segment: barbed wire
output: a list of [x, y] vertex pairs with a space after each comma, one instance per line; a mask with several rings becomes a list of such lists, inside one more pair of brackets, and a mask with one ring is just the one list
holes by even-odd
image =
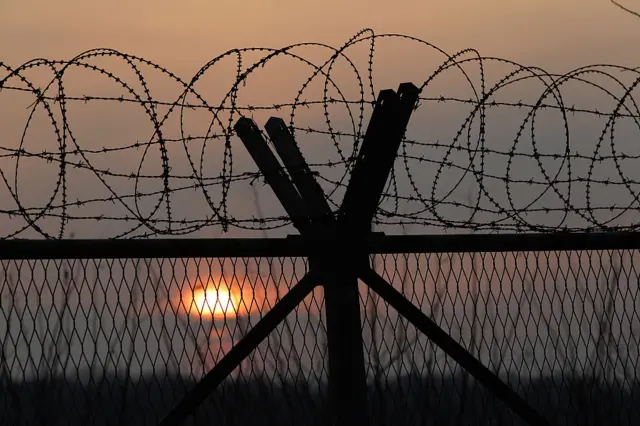
[[[29, 96], [26, 123], [14, 140], [4, 128], [0, 150], [0, 176], [4, 185], [0, 214], [3, 223], [0, 238], [12, 238], [35, 232], [44, 238], [61, 238], [80, 224], [110, 223], [116, 230], [107, 236], [121, 238], [192, 234], [207, 228], [262, 230], [290, 226], [289, 217], [268, 211], [263, 218], [231, 210], [232, 193], [241, 199], [248, 186], [262, 180], [262, 176], [248, 160], [232, 128], [239, 117], [263, 114], [288, 117], [288, 123], [333, 207], [338, 207], [377, 95], [376, 66], [382, 40], [398, 42], [416, 58], [424, 46], [445, 59], [415, 83], [420, 89], [420, 97], [376, 217], [378, 226], [413, 224], [438, 230], [469, 229], [477, 231], [634, 230], [640, 225], [639, 177], [633, 164], [640, 156], [640, 150], [633, 145], [640, 122], [640, 112], [634, 94], [640, 81], [640, 70], [616, 65], [591, 65], [558, 74], [466, 49], [451, 55], [426, 41], [402, 34], [377, 34], [366, 28], [337, 48], [319, 43], [299, 43], [279, 49], [247, 48], [230, 50], [210, 60], [188, 81], [162, 66], [138, 56], [103, 48], [86, 51], [69, 60], [34, 59], [16, 67], [0, 62], [0, 96], [8, 94], [1, 106], [11, 118], [17, 113], [17, 96]], [[137, 125], [152, 132], [150, 138], [97, 147], [79, 137], [88, 121], [102, 121], [114, 128], [125, 125], [102, 116], [79, 120], [72, 117], [87, 104], [140, 107], [147, 119]], [[311, 70], [290, 101], [268, 104], [239, 102], [251, 77], [285, 57]], [[195, 87], [216, 71], [227, 58], [235, 59], [233, 83], [214, 103]], [[120, 94], [70, 93], [69, 84], [81, 70], [116, 85]], [[181, 94], [169, 99], [159, 99], [153, 92], [148, 72], [160, 73], [163, 88], [177, 84]], [[57, 168], [52, 191], [33, 202], [43, 189], [28, 183], [42, 176], [48, 164]], [[187, 113], [206, 114], [207, 131], [197, 133], [187, 131]], [[464, 113], [460, 125], [449, 126], [451, 112], [442, 121], [435, 116], [438, 108], [450, 105]], [[470, 96], [437, 93], [443, 79], [452, 90], [468, 89]], [[364, 64], [360, 66], [350, 53], [359, 46], [366, 48]], [[45, 128], [37, 121], [43, 112], [54, 138], [41, 136]], [[298, 52], [305, 49], [324, 54], [324, 59], [312, 60]], [[493, 65], [506, 68], [492, 84], [489, 80]], [[151, 156], [159, 154], [155, 172], [145, 171]], [[117, 59], [117, 71], [95, 62]], [[31, 75], [37, 71], [49, 73], [42, 85]], [[302, 123], [308, 111], [321, 113], [309, 124]], [[205, 151], [214, 149], [218, 166], [213, 167]], [[347, 72], [353, 79], [348, 86], [338, 83]], [[451, 126], [454, 131], [445, 138], [435, 137]], [[515, 101], [499, 97], [505, 93], [523, 98]], [[55, 143], [55, 148], [42, 149], [42, 141]], [[136, 165], [121, 171], [134, 158], [139, 160]], [[598, 108], [582, 105], [590, 100], [597, 102]], [[34, 148], [27, 136], [37, 134]], [[447, 82], [455, 73], [460, 83]], [[498, 129], [495, 136], [488, 130], [491, 124]], [[261, 55], [253, 63], [246, 58], [252, 55]], [[533, 94], [533, 84], [543, 89]], [[511, 126], [514, 134], [504, 136]]]

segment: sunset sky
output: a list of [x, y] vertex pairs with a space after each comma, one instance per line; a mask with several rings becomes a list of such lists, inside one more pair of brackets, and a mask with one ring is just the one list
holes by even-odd
[[[188, 0], [179, 2], [168, 0], [115, 0], [107, 2], [89, 2], [82, 0], [4, 0], [0, 6], [0, 59], [14, 65], [36, 57], [63, 59], [94, 47], [109, 47], [144, 56], [173, 68], [194, 68], [220, 52], [236, 47], [261, 46], [278, 47], [302, 41], [316, 41], [335, 45], [341, 43], [360, 29], [370, 27], [378, 33], [404, 33], [430, 41], [450, 52], [473, 46], [485, 55], [506, 56], [513, 60], [531, 62], [548, 67], [602, 62], [629, 63], [633, 57], [623, 46], [630, 48], [640, 39], [640, 21], [622, 12], [607, 0], [400, 0], [393, 2], [378, 0], [327, 1], [287, 0], [263, 1], [259, 0], [231, 1]], [[626, 1], [633, 8], [633, 0]]]
[[[110, 48], [149, 59], [188, 81], [201, 66], [229, 49], [247, 47], [278, 48], [301, 42], [316, 42], [338, 47], [363, 28], [372, 28], [377, 34], [400, 33], [423, 39], [452, 54], [466, 48], [476, 48], [482, 56], [502, 57], [525, 65], [541, 67], [550, 72], [562, 73], [581, 66], [595, 64], [638, 65], [632, 48], [640, 42], [640, 21], [605, 0], [572, 0], [394, 1], [336, 1], [220, 1], [116, 0], [111, 2], [6, 0], [0, 6], [0, 61], [14, 67], [34, 58], [65, 60], [92, 48]], [[149, 139], [149, 119], [129, 105], [105, 104], [69, 106], [69, 121], [82, 148], [115, 147]], [[408, 80], [420, 85], [445, 59], [405, 42], [377, 41], [374, 68], [376, 91]], [[239, 98], [244, 105], [272, 104], [292, 101], [310, 71], [284, 60], [257, 72]], [[421, 141], [451, 141], [467, 113], [454, 106], [438, 105], [438, 111], [422, 107], [413, 117], [407, 134]], [[0, 147], [17, 149], [34, 96], [5, 90], [0, 95], [0, 127], [4, 131]], [[20, 198], [28, 205], [44, 205], [58, 167], [38, 160], [22, 160], [18, 180], [21, 186]], [[231, 87], [235, 64], [234, 59], [218, 65], [196, 89], [215, 105]], [[64, 76], [67, 95], [101, 95], [114, 86], [87, 70], [73, 71]], [[24, 148], [31, 151], [58, 150], [51, 128], [42, 111], [30, 125]], [[489, 147], [505, 149], [516, 133], [519, 120], [505, 116], [490, 118]], [[572, 123], [572, 144], [586, 153], [593, 149], [603, 126], [585, 120]], [[430, 86], [427, 94], [470, 97], [469, 87], [451, 71]], [[310, 163], [332, 161], [330, 140], [318, 138], [299, 141]], [[567, 102], [588, 108], [612, 109], [611, 101], [582, 89], [569, 88]], [[104, 191], [102, 183], [70, 174], [69, 198], [84, 199]], [[93, 163], [127, 174], [136, 173], [141, 157], [103, 155]], [[561, 152], [562, 127], [541, 115], [536, 125], [552, 152]], [[180, 93], [165, 77], [154, 80], [153, 70], [143, 70], [155, 99], [172, 100]], [[637, 128], [618, 125], [616, 139], [617, 149], [634, 155]], [[194, 218], [209, 208], [202, 199], [174, 199], [177, 211], [186, 207]], [[282, 214], [269, 190], [264, 188], [259, 192], [266, 216]], [[535, 101], [543, 89], [527, 87], [511, 92], [511, 101]], [[209, 163], [208, 176], [220, 175], [222, 147], [209, 143], [209, 154], [216, 163]], [[242, 146], [233, 146], [238, 173], [253, 168]], [[111, 62], [105, 67], [130, 83], [136, 78], [122, 63]], [[324, 119], [321, 110], [307, 120], [302, 109], [296, 124], [318, 127]], [[256, 204], [245, 196], [235, 200], [235, 213], [253, 211]], [[206, 134], [209, 117], [196, 118], [188, 134]], [[0, 188], [0, 208], [15, 208], [4, 184]], [[360, 72], [366, 73], [366, 45], [355, 54]], [[511, 69], [486, 70], [491, 85]], [[338, 83], [352, 96], [357, 93], [353, 77]], [[514, 165], [513, 169], [531, 178], [537, 166]], [[432, 185], [427, 176], [418, 176], [421, 192], [428, 195]], [[488, 158], [485, 166], [504, 176], [504, 165]], [[326, 60], [328, 52], [317, 49], [307, 55], [312, 60]], [[617, 175], [611, 164], [595, 171], [595, 176]], [[16, 161], [0, 159], [4, 172], [10, 175]], [[51, 76], [40, 77], [37, 70], [26, 73], [44, 86]], [[157, 150], [154, 157], [142, 169], [158, 171]], [[178, 154], [171, 154], [173, 171], [182, 170]], [[593, 197], [608, 206], [611, 190]], [[338, 128], [346, 123], [346, 114], [332, 116]], [[84, 214], [96, 214], [112, 207], [88, 207]], [[113, 230], [97, 231], [92, 227], [92, 236], [113, 235]], [[348, 76], [344, 68], [336, 67], [333, 76]], [[463, 198], [474, 192], [472, 187], [462, 185]], [[577, 165], [574, 171], [587, 174], [588, 165]], [[256, 58], [242, 57], [245, 68]], [[246, 190], [232, 189], [233, 194], [246, 194]], [[266, 115], [255, 118], [263, 126]], [[447, 193], [446, 184], [435, 192]], [[306, 95], [318, 98], [318, 91]]]

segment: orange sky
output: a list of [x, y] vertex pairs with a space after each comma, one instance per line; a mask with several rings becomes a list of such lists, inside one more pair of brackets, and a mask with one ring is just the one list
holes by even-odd
[[337, 45], [360, 29], [369, 26], [376, 31], [405, 33], [431, 41], [449, 51], [472, 46], [487, 55], [503, 55], [515, 60], [544, 62], [545, 67], [558, 63], [626, 62], [627, 55], [620, 43], [631, 46], [640, 39], [640, 21], [622, 12], [606, 0], [396, 0], [392, 8], [389, 1], [375, 0], [326, 1], [286, 0], [245, 0], [241, 2], [200, 0], [112, 0], [108, 2], [89, 2], [85, 0], [3, 0], [0, 6], [0, 60], [16, 65], [33, 57], [66, 58], [89, 48], [110, 47], [145, 56], [174, 68], [199, 66], [207, 59], [227, 49], [254, 45], [278, 47], [301, 41], [319, 41]]
[[[402, 33], [429, 41], [451, 54], [466, 48], [475, 48], [484, 56], [498, 56], [558, 73], [588, 64], [609, 63], [634, 67], [638, 65], [629, 50], [640, 41], [640, 21], [619, 10], [607, 0], [398, 0], [393, 3], [379, 0], [330, 0], [321, 2], [282, 0], [258, 1], [150, 0], [95, 2], [83, 0], [1, 0], [0, 5], [0, 60], [14, 67], [34, 58], [69, 59], [88, 49], [106, 47], [147, 58], [188, 80], [205, 62], [232, 48], [256, 46], [277, 48], [300, 42], [320, 42], [339, 47], [362, 28], [370, 27], [377, 33]], [[81, 146], [89, 148], [113, 147], [148, 138], [150, 122], [139, 108], [117, 104], [77, 104], [69, 107], [69, 118]], [[442, 63], [443, 57], [416, 48], [410, 43], [378, 40], [374, 71], [377, 89], [396, 86], [401, 81], [421, 82]], [[285, 58], [257, 73], [242, 92], [239, 104], [270, 104], [291, 101], [309, 74], [309, 68], [291, 66]], [[4, 135], [0, 146], [16, 148], [25, 125], [32, 95], [4, 90], [0, 95], [0, 126]], [[57, 166], [21, 160], [21, 199], [38, 204], [48, 195], [58, 172]], [[411, 121], [420, 140], [426, 140], [425, 124], [430, 116], [440, 125], [429, 127], [428, 138], [450, 141], [461, 122], [441, 106], [446, 116], [438, 119], [427, 107]], [[85, 69], [66, 74], [66, 93], [78, 95], [104, 95], [105, 79]], [[235, 78], [233, 58], [215, 69], [197, 89], [210, 100], [218, 100], [230, 88], [228, 77]], [[48, 119], [42, 112], [29, 127], [26, 149], [56, 149]], [[469, 96], [469, 88], [451, 72], [433, 85], [430, 94]], [[70, 189], [70, 197], [85, 198], [96, 193], [106, 197], [102, 183], [71, 175], [72, 183], [82, 183]], [[136, 170], [140, 158], [103, 156], [94, 163], [126, 174]], [[143, 70], [156, 99], [174, 99], [175, 85], [171, 86], [165, 76], [155, 81], [152, 70]], [[327, 140], [320, 144], [307, 143], [309, 162], [327, 161]], [[266, 216], [283, 214], [269, 190], [261, 190]], [[129, 82], [136, 78], [116, 60], [105, 59], [108, 68]], [[198, 118], [197, 114], [186, 131], [204, 135], [210, 117]], [[209, 176], [219, 174], [221, 152], [213, 154], [213, 144], [209, 144]], [[177, 202], [196, 214], [209, 209], [201, 198]], [[309, 119], [301, 108], [297, 124], [308, 125], [323, 119], [321, 112]], [[251, 164], [242, 148], [234, 149], [235, 164]], [[242, 199], [231, 214], [253, 208], [253, 202]], [[337, 83], [351, 92], [357, 89], [352, 76]], [[361, 72], [366, 72], [366, 47], [356, 57]], [[341, 126], [344, 113], [331, 117], [341, 131], [350, 130]], [[144, 164], [156, 167], [160, 164], [156, 155]], [[6, 190], [0, 185], [0, 199], [11, 200]], [[185, 165], [172, 153], [175, 170]], [[431, 183], [425, 178], [420, 190], [429, 192]], [[502, 128], [508, 124], [505, 120], [491, 119]], [[10, 174], [12, 165], [7, 161], [1, 166]], [[98, 231], [100, 238], [115, 231]], [[245, 56], [244, 66], [253, 61]], [[29, 186], [42, 191], [25, 191]], [[266, 117], [256, 117], [261, 125]], [[617, 138], [635, 140], [631, 132], [627, 138]], [[586, 150], [592, 149], [580, 140]]]

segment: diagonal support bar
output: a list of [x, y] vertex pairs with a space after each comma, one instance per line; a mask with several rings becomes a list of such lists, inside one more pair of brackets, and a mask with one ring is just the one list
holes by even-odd
[[271, 117], [266, 123], [265, 128], [278, 154], [285, 166], [294, 184], [297, 188], [307, 206], [311, 214], [310, 219], [322, 228], [327, 228], [335, 223], [333, 212], [326, 200], [325, 193], [314, 177], [307, 163], [299, 149], [295, 140], [285, 123], [280, 117]]
[[176, 426], [182, 424], [187, 417], [214, 391], [219, 384], [223, 382], [260, 343], [304, 300], [319, 283], [320, 277], [316, 271], [310, 271], [282, 297], [246, 335], [199, 381], [159, 424], [161, 426]]
[[389, 142], [391, 133], [393, 110], [399, 99], [397, 94], [392, 90], [388, 89], [380, 92], [374, 108], [355, 164], [338, 214], [340, 224], [343, 229], [362, 234], [370, 232], [371, 223], [361, 220], [363, 204], [372, 204], [364, 201], [369, 196], [367, 187], [373, 173], [379, 173], [366, 164], [372, 153], [378, 147]]
[[339, 214], [344, 223], [345, 228], [360, 233], [368, 233], [387, 181], [392, 170], [402, 140], [419, 95], [419, 89], [411, 83], [404, 83], [399, 86], [398, 94], [390, 90], [381, 91], [372, 115], [371, 120], [359, 153], [359, 157], [352, 174]]
[[308, 218], [308, 210], [302, 198], [285, 172], [283, 168], [267, 144], [256, 124], [250, 118], [242, 117], [235, 124], [234, 129], [254, 161], [260, 170], [264, 175], [266, 181], [272, 189], [287, 213], [292, 220], [295, 227], [302, 233], [309, 230], [310, 224]]
[[380, 296], [446, 353], [464, 368], [477, 380], [490, 390], [524, 420], [531, 425], [549, 425], [549, 422], [536, 411], [514, 391], [444, 331], [418, 308], [374, 271], [370, 268], [363, 268], [360, 272], [360, 278], [374, 291]]

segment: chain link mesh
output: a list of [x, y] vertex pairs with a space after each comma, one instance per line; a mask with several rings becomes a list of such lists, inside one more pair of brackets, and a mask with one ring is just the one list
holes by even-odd
[[[634, 267], [638, 252], [621, 251], [562, 251], [540, 252], [400, 254], [379, 255], [371, 258], [378, 273], [516, 391], [553, 424], [638, 424], [638, 342], [640, 327], [637, 292], [638, 272]], [[404, 319], [385, 302], [363, 286], [365, 349], [369, 359], [368, 378], [373, 383], [374, 419], [381, 419], [379, 424], [496, 424], [525, 424], [517, 416]]]
[[[1, 336], [2, 340], [0, 424], [157, 424], [173, 405], [309, 270], [305, 258], [256, 258], [177, 259], [1, 260]], [[638, 424], [638, 341], [637, 254], [634, 250], [477, 253], [387, 254], [370, 256], [376, 271], [554, 424]], [[524, 424], [514, 413], [361, 282], [360, 287], [363, 338], [372, 424]], [[326, 321], [322, 287], [318, 287], [260, 344], [190, 418], [185, 424], [329, 424]]]
[[[177, 401], [251, 328], [307, 270], [306, 260], [300, 258], [222, 258], [218, 259], [154, 259], [1, 261], [2, 294], [1, 319], [3, 396], [0, 400], [0, 424], [156, 424]], [[324, 364], [322, 291], [309, 296], [297, 309], [229, 378], [236, 388], [232, 391], [226, 383], [215, 398], [214, 411], [206, 410], [206, 414], [227, 424], [241, 424], [263, 407], [286, 405], [283, 413], [310, 413], [305, 401], [290, 397], [306, 385], [315, 395], [325, 374]], [[242, 398], [250, 399], [242, 410], [232, 402]]]

